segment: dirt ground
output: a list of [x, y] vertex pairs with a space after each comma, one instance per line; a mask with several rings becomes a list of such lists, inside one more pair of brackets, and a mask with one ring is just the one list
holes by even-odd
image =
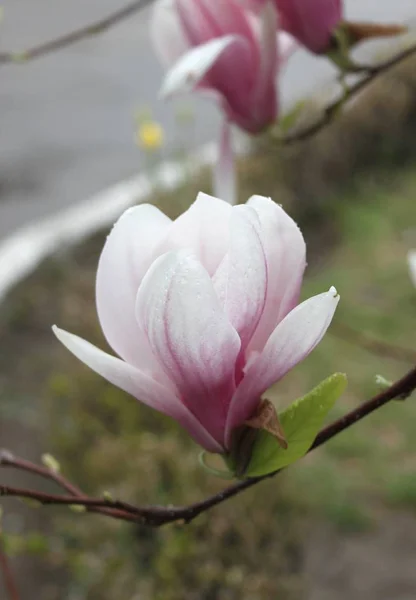
[[324, 524], [317, 525], [306, 546], [306, 556], [305, 575], [307, 579], [307, 600], [414, 600], [416, 596], [416, 517], [406, 513], [394, 513], [381, 520], [376, 528], [366, 533], [341, 535]]

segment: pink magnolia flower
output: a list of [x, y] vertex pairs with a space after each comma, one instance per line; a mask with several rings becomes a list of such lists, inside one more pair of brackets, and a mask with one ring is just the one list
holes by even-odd
[[152, 30], [155, 48], [163, 64], [169, 69], [162, 88], [162, 95], [167, 96], [195, 90], [211, 97], [219, 104], [225, 117], [224, 128], [221, 138], [217, 194], [224, 198], [224, 192], [232, 202], [235, 184], [232, 180], [232, 152], [228, 124], [233, 123], [249, 133], [258, 133], [276, 120], [278, 112], [276, 81], [281, 65], [293, 50], [294, 46], [293, 40], [286, 33], [279, 37], [280, 43], [278, 48], [277, 22], [275, 10], [271, 4], [264, 7], [258, 17], [243, 8], [239, 0], [223, 0], [217, 3], [210, 0], [159, 0], [155, 6], [152, 22]]
[[[316, 54], [323, 54], [333, 49], [333, 59], [338, 55], [344, 67], [354, 67], [354, 63], [350, 62], [347, 55], [348, 49], [363, 40], [381, 37], [389, 37], [399, 35], [407, 31], [406, 26], [395, 24], [384, 24], [368, 22], [352, 22], [344, 20], [343, 0], [240, 0], [242, 4], [256, 13], [260, 13], [269, 2], [273, 2], [277, 9], [280, 28], [292, 36], [301, 44]], [[333, 37], [338, 34], [337, 44], [333, 44]]]
[[[282, 29], [290, 34], [300, 43], [312, 52], [317, 54], [324, 53], [329, 49], [331, 41], [331, 36], [343, 18], [343, 4], [342, 0], [273, 0], [277, 8], [279, 17], [279, 24]], [[261, 10], [265, 6], [269, 0], [241, 0], [249, 6], [257, 11]]]
[[54, 327], [55, 334], [68, 349], [92, 369], [142, 402], [178, 421], [202, 447], [211, 452], [226, 453], [230, 448], [233, 431], [256, 413], [262, 394], [315, 348], [328, 328], [339, 299], [334, 287], [297, 305], [305, 264], [305, 245], [301, 232], [284, 210], [267, 198], [254, 196], [244, 205], [232, 207], [224, 201], [200, 193], [195, 203], [174, 222], [152, 205], [140, 205], [125, 212], [115, 225], [106, 242], [99, 262], [96, 284], [96, 297], [99, 320], [107, 340], [119, 357], [109, 355], [79, 337]]
[[313, 52], [318, 54], [326, 52], [330, 48], [331, 42], [331, 36], [341, 21], [343, 14], [343, 5], [342, 0], [276, 0], [279, 13], [281, 20], [281, 27], [296, 38], [299, 42]]

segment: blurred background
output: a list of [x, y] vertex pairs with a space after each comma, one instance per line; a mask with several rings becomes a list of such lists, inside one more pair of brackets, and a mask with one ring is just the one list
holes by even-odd
[[[416, 596], [416, 451], [414, 398], [402, 403], [393, 403], [301, 461], [286, 473], [203, 515], [190, 526], [174, 525], [157, 530], [129, 526], [64, 509], [29, 507], [16, 501], [3, 501], [2, 540], [10, 556], [22, 599], [61, 600], [159, 600], [260, 600], [274, 598], [317, 600], [413, 600]], [[283, 149], [270, 135], [252, 142], [252, 153], [239, 161], [241, 202], [254, 192], [271, 196], [298, 220], [308, 242], [309, 262], [304, 298], [335, 284], [342, 298], [333, 326], [320, 347], [270, 394], [282, 407], [335, 371], [347, 372], [350, 386], [331, 416], [336, 417], [376, 392], [375, 374], [394, 380], [414, 364], [416, 293], [408, 274], [405, 254], [416, 245], [416, 58], [411, 57], [375, 81], [337, 121], [307, 140]], [[199, 468], [196, 448], [175, 424], [145, 408], [83, 367], [58, 344], [49, 329], [53, 322], [105, 347], [95, 314], [93, 278], [106, 231], [91, 231], [91, 237], [75, 247], [59, 248], [30, 275], [9, 292], [0, 305], [0, 446], [37, 462], [43, 452], [52, 452], [70, 478], [91, 495], [108, 489], [116, 497], [142, 504], [188, 504], [224, 486]], [[112, 184], [145, 170], [171, 156], [183, 155], [211, 140], [220, 118], [211, 104], [191, 98], [165, 105], [157, 96], [163, 74], [149, 39], [150, 6], [99, 35], [37, 59], [0, 64], [0, 244], [19, 229], [83, 201]], [[0, 52], [19, 52], [99, 19], [125, 5], [119, 0], [10, 0], [3, 3], [4, 14], [0, 27]], [[326, 60], [299, 51], [287, 67], [282, 86], [283, 106], [288, 111], [302, 98], [313, 96], [306, 109], [313, 112], [333, 90], [335, 71]], [[414, 0], [347, 0], [347, 14], [352, 20], [402, 21], [412, 24], [416, 14]], [[210, 174], [203, 170], [171, 194], [156, 189], [151, 200], [173, 217], [189, 206], [198, 190], [210, 191]], [[381, 60], [415, 39], [411, 36], [388, 43], [368, 44], [357, 53], [358, 58]], [[142, 141], [140, 125], [152, 119], [161, 127], [154, 149]], [[3, 483], [40, 485], [28, 477], [2, 472]], [[6, 597], [0, 581], [0, 598]]]

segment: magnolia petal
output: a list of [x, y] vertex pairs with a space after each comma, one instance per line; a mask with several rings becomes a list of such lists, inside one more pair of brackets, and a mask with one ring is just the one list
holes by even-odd
[[243, 349], [248, 342], [263, 312], [267, 291], [267, 267], [265, 254], [260, 235], [260, 223], [256, 211], [248, 206], [239, 205], [233, 208], [230, 223], [230, 240], [229, 249], [213, 278], [214, 288], [229, 319], [234, 328], [239, 332]]
[[136, 398], [148, 406], [177, 420], [201, 446], [212, 452], [222, 452], [221, 447], [204, 428], [174, 393], [131, 365], [102, 351], [85, 340], [70, 333], [53, 326], [54, 333], [64, 346], [89, 367], [110, 382]]
[[259, 402], [260, 397], [271, 385], [279, 380], [293, 367], [307, 356], [322, 339], [331, 321], [339, 300], [336, 290], [332, 287], [328, 292], [312, 297], [296, 307], [279, 323], [267, 342], [262, 353], [247, 364], [244, 377], [237, 389], [231, 402], [227, 422], [226, 437], [227, 443], [233, 429], [251, 417]]
[[214, 168], [214, 192], [217, 197], [226, 200], [229, 204], [234, 205], [237, 199], [236, 186], [236, 180], [233, 147], [232, 149], [231, 128], [228, 120], [224, 120], [222, 128], [219, 149], [219, 154], [217, 162]]
[[230, 0], [213, 3], [212, 0], [176, 0], [176, 5], [183, 28], [188, 38], [193, 46], [198, 46], [212, 39], [219, 38], [226, 35], [237, 35], [246, 39], [253, 47], [255, 43], [253, 32], [246, 11], [242, 8], [240, 0]]
[[413, 250], [408, 252], [408, 261], [410, 276], [412, 282], [415, 287], [416, 287], [416, 250]]
[[228, 248], [229, 238], [229, 220], [233, 209], [227, 202], [204, 193], [200, 192], [196, 200], [189, 209], [176, 219], [172, 224], [166, 237], [157, 249], [155, 254], [160, 255], [172, 249], [191, 248], [210, 275], [214, 273]]
[[221, 307], [208, 274], [194, 255], [187, 250], [171, 251], [158, 258], [147, 273], [138, 292], [136, 308], [137, 318], [147, 335], [152, 350], [176, 385], [184, 402], [197, 418], [221, 445], [224, 437], [225, 421], [229, 402], [235, 388], [234, 377], [234, 368], [240, 348], [239, 336], [228, 320]]
[[[254, 91], [254, 96], [255, 103], [262, 111], [267, 110], [267, 112], [274, 111], [276, 102], [274, 82], [278, 71], [277, 70], [279, 65], [277, 49], [277, 38], [276, 34], [277, 26], [277, 15], [276, 8], [269, 1], [262, 10], [260, 17], [259, 47], [260, 59], [256, 87]], [[273, 103], [273, 107], [267, 109], [264, 105], [264, 101]]]
[[342, 19], [343, 7], [343, 0], [314, 0], [314, 2], [306, 2], [303, 0], [278, 0], [278, 4], [281, 27], [296, 38], [300, 43], [311, 51], [319, 54], [325, 52], [329, 47], [332, 33]]
[[154, 206], [143, 204], [127, 210], [117, 221], [107, 239], [99, 260], [96, 281], [96, 299], [98, 315], [105, 337], [112, 348], [125, 360], [143, 369], [157, 369], [145, 337], [137, 324], [135, 316], [135, 300], [141, 280], [152, 261], [154, 248], [166, 234], [172, 221]]
[[165, 77], [161, 90], [162, 97], [169, 97], [175, 94], [191, 92], [204, 78], [225, 50], [240, 40], [234, 35], [228, 35], [223, 37], [214, 39], [206, 43], [193, 48], [184, 54], [168, 72]]
[[284, 66], [295, 51], [299, 49], [300, 45], [295, 38], [288, 33], [284, 31], [279, 31], [277, 35], [277, 45], [278, 59], [280, 68]]
[[260, 220], [262, 241], [266, 256], [269, 275], [266, 304], [260, 321], [251, 341], [249, 350], [261, 350], [275, 327], [298, 302], [299, 294], [306, 262], [306, 246], [301, 232], [296, 224], [286, 212], [269, 198], [258, 196], [252, 196], [246, 204], [256, 211]]
[[175, 5], [174, 0], [158, 0], [154, 6], [152, 16], [150, 23], [150, 33], [155, 50], [162, 64], [167, 68], [171, 67], [189, 48], [187, 41], [186, 35], [181, 24]]

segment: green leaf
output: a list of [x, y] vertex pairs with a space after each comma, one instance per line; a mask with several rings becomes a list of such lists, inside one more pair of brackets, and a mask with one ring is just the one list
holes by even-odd
[[285, 410], [278, 415], [288, 443], [288, 449], [281, 448], [275, 438], [264, 430], [260, 432], [255, 443], [249, 465], [244, 475], [246, 477], [253, 477], [265, 475], [285, 467], [303, 457], [311, 447], [316, 436], [323, 424], [325, 418], [334, 405], [336, 401], [345, 390], [347, 381], [346, 374], [336, 373], [323, 381], [306, 395], [293, 403]]

